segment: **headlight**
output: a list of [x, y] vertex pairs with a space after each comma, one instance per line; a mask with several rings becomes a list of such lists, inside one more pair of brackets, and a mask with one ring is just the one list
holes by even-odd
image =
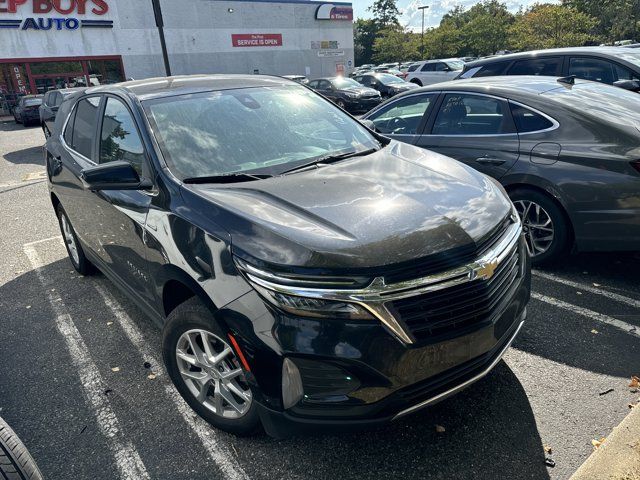
[[[299, 316], [322, 318], [365, 319], [370, 320], [375, 318], [367, 309], [356, 303], [322, 298], [322, 289], [331, 286], [339, 286], [354, 285], [363, 280], [358, 278], [348, 279], [341, 279], [334, 277], [327, 277], [323, 281], [322, 277], [311, 277], [307, 280], [300, 277], [285, 277], [260, 270], [248, 264], [243, 260], [235, 258], [236, 265], [253, 288], [267, 301], [276, 307], [288, 313]], [[315, 281], [316, 285], [311, 284]]]
[[358, 98], [359, 96], [359, 94], [358, 93], [350, 92], [344, 92], [346, 96], [350, 97], [351, 98]]

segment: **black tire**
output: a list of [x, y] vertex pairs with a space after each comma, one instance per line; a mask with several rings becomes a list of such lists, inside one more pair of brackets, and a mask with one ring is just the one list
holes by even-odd
[[[83, 276], [91, 274], [95, 271], [93, 264], [87, 259], [73, 227], [64, 210], [61, 204], [58, 204], [56, 208], [56, 212], [60, 229], [70, 261], [75, 270]], [[69, 243], [65, 237], [65, 233], [63, 225], [64, 218], [68, 222], [77, 250], [77, 259], [73, 256]]]
[[43, 477], [34, 460], [25, 446], [15, 433], [1, 417], [0, 420], [0, 478], [10, 480], [42, 480]]
[[336, 101], [336, 105], [344, 110], [346, 110], [346, 105], [343, 100], [339, 99], [337, 100]]
[[168, 373], [179, 393], [194, 411], [213, 426], [221, 430], [240, 436], [246, 436], [254, 434], [260, 430], [260, 422], [255, 399], [251, 403], [249, 409], [243, 416], [234, 419], [224, 418], [217, 415], [201, 403], [197, 399], [187, 386], [179, 370], [176, 354], [176, 348], [182, 334], [193, 329], [205, 330], [222, 339], [227, 339], [226, 331], [215, 319], [212, 313], [198, 297], [193, 297], [174, 309], [169, 315], [163, 330], [163, 358]]
[[[509, 193], [510, 198], [517, 208], [527, 202], [531, 202], [536, 205], [539, 205], [546, 213], [551, 221], [551, 227], [553, 230], [553, 238], [545, 251], [531, 256], [533, 265], [543, 265], [561, 258], [568, 252], [572, 236], [570, 224], [564, 211], [551, 197], [546, 194], [536, 190], [527, 188], [517, 188]], [[531, 254], [531, 239], [526, 235], [536, 235], [535, 229], [529, 229], [525, 221], [523, 227], [527, 241], [528, 247]]]
[[419, 79], [415, 78], [413, 79], [411, 79], [410, 83], [411, 83], [415, 84], [419, 86], [423, 86], [422, 82]]

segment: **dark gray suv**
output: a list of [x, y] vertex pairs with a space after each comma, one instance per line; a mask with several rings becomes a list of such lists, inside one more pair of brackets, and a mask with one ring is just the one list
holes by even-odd
[[401, 94], [365, 115], [375, 126], [376, 130], [390, 137], [453, 157], [499, 180], [508, 192], [522, 218], [530, 254], [537, 263], [557, 259], [573, 245], [580, 251], [638, 250], [640, 243], [640, 98], [634, 93], [599, 83], [546, 77], [494, 77], [447, 82]]

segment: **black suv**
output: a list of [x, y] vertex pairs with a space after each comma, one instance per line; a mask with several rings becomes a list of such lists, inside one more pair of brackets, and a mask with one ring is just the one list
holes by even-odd
[[262, 76], [197, 76], [154, 79], [86, 89], [67, 98], [60, 108], [53, 134], [46, 142], [46, 159], [51, 197], [72, 264], [83, 275], [96, 267], [132, 296], [163, 329], [163, 355], [170, 378], [191, 407], [214, 426], [238, 434], [253, 432], [261, 423], [269, 434], [280, 437], [305, 428], [352, 427], [389, 421], [436, 402], [484, 376], [498, 362], [523, 324], [530, 292], [530, 266], [517, 213], [502, 188], [488, 177], [454, 160], [379, 136], [309, 89], [286, 79]]
[[458, 78], [470, 78], [490, 76], [513, 75], [533, 75], [563, 77], [572, 75], [577, 78], [615, 85], [629, 90], [636, 91], [640, 90], [640, 53], [632, 49], [617, 47], [572, 47], [532, 51], [493, 57], [472, 62], [465, 64], [462, 72]]

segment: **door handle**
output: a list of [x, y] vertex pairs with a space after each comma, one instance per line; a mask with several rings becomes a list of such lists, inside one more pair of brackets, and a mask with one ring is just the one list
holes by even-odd
[[475, 158], [478, 163], [489, 165], [494, 165], [496, 166], [504, 164], [506, 160], [501, 159], [496, 157], [486, 155], [481, 157]]

